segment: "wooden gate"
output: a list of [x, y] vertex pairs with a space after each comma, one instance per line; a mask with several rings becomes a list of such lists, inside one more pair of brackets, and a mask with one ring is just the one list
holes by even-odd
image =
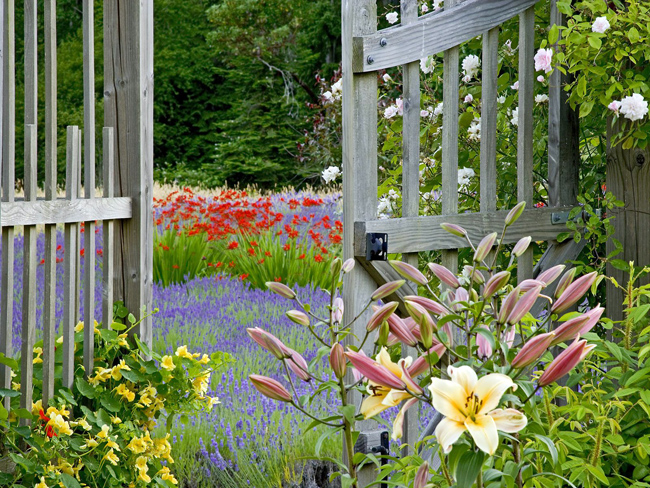
[[[402, 253], [405, 261], [417, 266], [419, 252], [437, 250], [442, 252], [442, 264], [453, 270], [458, 270], [458, 249], [466, 246], [466, 242], [442, 230], [439, 224], [446, 222], [462, 225], [474, 242], [502, 226], [507, 210], [497, 210], [497, 94], [499, 25], [519, 16], [519, 68], [517, 158], [517, 201], [527, 201], [527, 209], [506, 236], [508, 244], [529, 235], [536, 241], [550, 241], [549, 252], [543, 263], [543, 269], [575, 256], [577, 249], [554, 242], [558, 234], [567, 230], [564, 224], [557, 225], [558, 215], [571, 209], [576, 200], [579, 162], [576, 116], [566, 104], [560, 72], [554, 72], [549, 81], [549, 207], [533, 208], [533, 130], [535, 30], [535, 0], [445, 0], [443, 10], [418, 16], [418, 0], [401, 0], [400, 24], [377, 32], [377, 0], [343, 0], [343, 118], [344, 258], [355, 257], [359, 265], [348, 277], [345, 309], [357, 316], [376, 286], [400, 277], [384, 262], [366, 260], [366, 236], [370, 233], [387, 233], [389, 253]], [[480, 213], [458, 213], [459, 45], [482, 34], [482, 93], [480, 157]], [[402, 218], [377, 220], [377, 71], [402, 65], [403, 85]], [[444, 52], [442, 152], [442, 216], [419, 216], [420, 114], [420, 59]], [[418, 438], [418, 420], [416, 411], [404, 423], [404, 441], [412, 445]], [[518, 279], [534, 277], [532, 250], [518, 260]], [[551, 23], [562, 24], [562, 19], [555, 6], [555, 0], [550, 0]], [[356, 321], [355, 335], [362, 337], [365, 321]], [[361, 473], [360, 484], [364, 487], [374, 476]], [[409, 287], [402, 287], [401, 296], [414, 293]], [[366, 424], [361, 430], [373, 428]]]
[[[36, 332], [37, 266], [44, 265], [43, 346], [43, 399], [45, 405], [54, 392], [54, 361], [56, 314], [56, 275], [64, 272], [63, 318], [59, 330], [63, 335], [63, 387], [71, 387], [74, 377], [74, 328], [80, 319], [85, 322], [83, 365], [87, 374], [93, 369], [94, 312], [96, 299], [103, 302], [101, 320], [106, 327], [112, 322], [113, 302], [121, 299], [134, 315], [151, 309], [153, 244], [152, 192], [153, 188], [153, 0], [105, 0], [103, 10], [104, 46], [104, 97], [105, 114], [102, 143], [103, 194], [96, 195], [95, 103], [98, 97], [95, 87], [95, 17], [93, 0], [83, 0], [83, 44], [84, 134], [75, 126], [66, 127], [65, 197], [58, 198], [57, 163], [57, 65], [56, 0], [44, 0], [44, 12], [38, 12], [38, 0], [25, 0], [23, 8], [24, 20], [24, 84], [25, 88], [24, 139], [24, 198], [16, 198], [15, 150], [16, 144], [16, 75], [15, 0], [1, 0], [0, 11], [2, 29], [2, 136], [2, 198], [0, 217], [2, 232], [2, 277], [0, 307], [0, 353], [12, 358], [12, 327], [14, 320], [14, 249], [15, 227], [22, 227], [24, 246], [23, 250], [21, 407], [32, 409], [32, 360]], [[102, 221], [104, 244], [102, 261], [103, 283], [101, 297], [95, 297], [96, 221]], [[39, 96], [44, 102], [44, 128], [39, 127], [38, 67], [44, 65], [45, 92]], [[65, 237], [63, 264], [57, 267], [57, 224]], [[135, 330], [146, 343], [151, 343], [151, 319], [147, 319]], [[41, 225], [45, 240], [45, 256], [41, 263], [37, 262], [36, 241]], [[0, 366], [0, 388], [11, 388], [11, 370]], [[37, 182], [38, 154], [44, 151], [45, 177], [43, 182]], [[79, 299], [83, 282], [84, 316], [79, 318]], [[39, 50], [39, 25], [43, 25], [44, 46]], [[80, 252], [84, 249], [85, 271], [81, 277]], [[44, 147], [39, 147], [38, 130], [44, 130]], [[44, 189], [44, 198], [36, 196], [39, 186]], [[39, 63], [38, 52], [44, 52], [44, 63]], [[83, 196], [81, 190], [83, 160]]]

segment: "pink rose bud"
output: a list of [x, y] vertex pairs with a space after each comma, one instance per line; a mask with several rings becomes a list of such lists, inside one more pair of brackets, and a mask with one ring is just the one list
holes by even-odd
[[500, 311], [498, 315], [497, 321], [502, 324], [506, 322], [519, 298], [520, 288], [516, 286], [515, 290], [514, 288], [502, 303]]
[[403, 320], [396, 315], [392, 313], [387, 319], [390, 331], [402, 342], [412, 347], [416, 346], [418, 341]]
[[511, 273], [507, 271], [502, 271], [492, 276], [487, 282], [484, 288], [483, 293], [483, 298], [488, 299], [499, 291], [510, 281]]
[[555, 298], [558, 298], [564, 291], [572, 282], [577, 271], [577, 268], [572, 268], [566, 271], [558, 283], [555, 292]]
[[349, 258], [343, 263], [342, 268], [342, 272], [345, 274], [349, 273], [354, 267], [355, 265], [355, 259], [353, 258]]
[[446, 284], [454, 288], [459, 288], [460, 284], [456, 276], [449, 270], [445, 267], [436, 263], [429, 263], [428, 266], [431, 271], [441, 282]]
[[346, 371], [347, 367], [347, 360], [344, 354], [344, 350], [340, 343], [335, 343], [332, 347], [330, 352], [329, 361], [333, 371], [337, 378], [341, 378], [345, 376]]
[[405, 282], [405, 280], [396, 280], [398, 281], [393, 281], [386, 283], [378, 288], [371, 297], [372, 301], [380, 300], [392, 294], [400, 288]]
[[531, 242], [532, 238], [531, 239], [530, 235], [519, 240], [515, 245], [512, 251], [512, 254], [516, 257], [520, 257], [528, 248]]
[[586, 275], [582, 276], [569, 285], [552, 306], [551, 313], [561, 313], [569, 308], [581, 299], [595, 281], [597, 277], [597, 272], [594, 271]]
[[509, 316], [508, 317], [507, 322], [512, 325], [520, 322], [523, 318], [530, 310], [540, 295], [542, 287], [538, 286], [527, 292], [518, 300]]
[[560, 344], [559, 343], [575, 339], [580, 333], [580, 332], [589, 320], [589, 316], [584, 314], [577, 317], [575, 317], [563, 323], [554, 330], [555, 336], [554, 340], [552, 345]]
[[[476, 338], [476, 342], [478, 347], [477, 354], [483, 361], [491, 356], [493, 351], [491, 345], [489, 341], [483, 334], [477, 333]], [[484, 329], [489, 330], [486, 325], [480, 326]]]
[[537, 78], [537, 81], [541, 83], [543, 83], [545, 81], [545, 77], [543, 75], [539, 75]]
[[526, 203], [527, 202], [523, 201], [519, 203], [509, 211], [505, 219], [505, 226], [509, 226], [515, 223], [521, 215], [526, 207]]
[[333, 304], [332, 317], [332, 321], [335, 323], [341, 323], [343, 318], [344, 308], [344, 303], [342, 297], [336, 297]]
[[555, 336], [554, 333], [544, 333], [531, 338], [521, 349], [517, 355], [516, 355], [511, 364], [513, 368], [521, 369], [533, 363], [539, 359], [550, 346]]
[[587, 345], [587, 340], [579, 340], [579, 336], [575, 341], [551, 362], [540, 378], [538, 384], [541, 386], [546, 386], [558, 380], [568, 373], [584, 359], [597, 345]]
[[350, 350], [344, 353], [358, 371], [369, 380], [377, 384], [398, 390], [402, 390], [406, 389], [406, 384], [389, 369], [364, 355]]
[[513, 346], [516, 335], [516, 329], [514, 326], [510, 326], [506, 331], [504, 331], [503, 337], [504, 343], [505, 341], [508, 347], [508, 348], [512, 348]]
[[273, 354], [278, 359], [284, 359], [288, 357], [286, 353], [286, 346], [276, 337], [272, 334], [267, 332], [260, 328], [247, 328], [247, 332], [252, 339], [262, 347]]
[[415, 267], [407, 263], [400, 261], [392, 260], [388, 263], [402, 276], [409, 280], [421, 285], [425, 286], [428, 282], [427, 278]]
[[443, 229], [448, 232], [455, 236], [463, 238], [467, 236], [467, 233], [465, 229], [460, 226], [459, 226], [455, 224], [444, 223], [440, 224]]
[[426, 310], [430, 312], [434, 313], [438, 315], [444, 315], [448, 314], [448, 310], [444, 306], [437, 302], [433, 300], [428, 298], [415, 295], [404, 296], [404, 300], [416, 303], [421, 306]]
[[287, 366], [292, 370], [297, 377], [303, 381], [307, 382], [311, 380], [311, 377], [308, 371], [309, 366], [305, 359], [299, 353], [292, 349], [285, 347], [285, 352], [290, 356], [286, 361]]
[[541, 273], [537, 276], [536, 280], [542, 282], [547, 286], [555, 281], [565, 269], [565, 265], [560, 264], [546, 270]]
[[291, 310], [286, 312], [286, 316], [295, 323], [305, 326], [309, 326], [310, 322], [309, 317], [304, 313], [300, 311], [296, 310]]
[[474, 263], [480, 263], [485, 259], [495, 243], [497, 237], [497, 233], [495, 232], [484, 237], [479, 244], [476, 249], [474, 257]]
[[465, 273], [469, 276], [473, 276], [472, 281], [477, 284], [481, 285], [485, 283], [485, 278], [481, 271], [469, 265], [465, 265], [464, 268]]
[[285, 298], [291, 299], [295, 299], [296, 295], [294, 291], [287, 286], [279, 282], [266, 282], [267, 288], [273, 292]]
[[425, 488], [428, 482], [429, 478], [429, 464], [425, 461], [420, 467], [417, 472], [414, 481], [413, 488]]
[[394, 313], [398, 306], [398, 302], [389, 302], [381, 307], [377, 307], [373, 306], [374, 312], [369, 321], [366, 327], [368, 331], [372, 331], [378, 327], [383, 322], [392, 314]]
[[250, 375], [249, 378], [257, 390], [268, 398], [285, 402], [292, 402], [292, 395], [284, 388], [284, 386], [274, 379], [259, 375]]

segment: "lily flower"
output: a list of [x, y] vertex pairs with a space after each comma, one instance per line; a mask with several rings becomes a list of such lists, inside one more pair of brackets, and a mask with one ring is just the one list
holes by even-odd
[[471, 367], [463, 366], [456, 368], [449, 366], [448, 371], [451, 380], [433, 378], [429, 387], [434, 408], [445, 417], [435, 430], [436, 437], [445, 452], [450, 452], [453, 445], [465, 431], [469, 432], [479, 449], [491, 455], [495, 453], [499, 444], [498, 430], [509, 433], [518, 432], [526, 426], [527, 420], [524, 414], [514, 409], [497, 409], [503, 395], [508, 388], [516, 389], [516, 385], [510, 377], [497, 373], [489, 374], [479, 379]]

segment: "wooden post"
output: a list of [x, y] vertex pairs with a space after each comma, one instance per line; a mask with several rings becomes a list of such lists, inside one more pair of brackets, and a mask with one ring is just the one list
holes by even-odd
[[[115, 232], [115, 299], [124, 301], [125, 305], [136, 317], [140, 316], [144, 307], [149, 314], [152, 308], [153, 252], [153, 16], [153, 0], [104, 0], [105, 127], [114, 127], [115, 135], [116, 180], [115, 185], [116, 196], [132, 197], [132, 218], [116, 225]], [[147, 345], [152, 343], [152, 320], [148, 318], [134, 331]]]
[[[650, 266], [650, 199], [647, 192], [650, 187], [650, 150], [641, 150], [637, 149], [625, 150], [619, 145], [611, 146], [612, 135], [619, 130], [619, 124], [610, 119], [608, 123], [607, 146], [607, 190], [612, 192], [616, 198], [624, 202], [624, 207], [611, 209], [614, 218], [612, 222], [615, 230], [613, 238], [619, 240], [624, 250], [614, 258], [627, 262], [634, 261], [635, 266]], [[624, 319], [623, 306], [624, 294], [608, 282], [607, 287], [607, 314], [610, 319], [616, 321]], [[613, 277], [621, 286], [625, 286], [629, 278], [628, 273], [607, 265], [607, 275]], [[612, 252], [615, 248], [611, 240], [607, 243], [607, 253]]]

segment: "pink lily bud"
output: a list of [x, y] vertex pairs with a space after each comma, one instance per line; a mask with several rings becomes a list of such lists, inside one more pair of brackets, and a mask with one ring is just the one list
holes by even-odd
[[547, 286], [556, 280], [560, 275], [565, 268], [565, 265], [557, 265], [544, 271], [537, 276], [536, 280], [543, 282]]
[[530, 339], [520, 350], [511, 363], [512, 367], [519, 369], [524, 368], [539, 359], [550, 346], [555, 336], [555, 334], [551, 332], [538, 335]]
[[247, 332], [254, 341], [262, 347], [273, 354], [276, 358], [281, 360], [287, 358], [286, 347], [279, 339], [272, 334], [256, 327], [257, 328], [247, 328]]
[[523, 212], [526, 206], [526, 202], [523, 201], [519, 203], [509, 211], [505, 219], [505, 225], [510, 226], [516, 222]]
[[[402, 371], [402, 379], [405, 383], [409, 391], [420, 395], [423, 391], [421, 387], [415, 382], [411, 376], [408, 371], [408, 367], [404, 358], [399, 360], [398, 365]], [[410, 356], [408, 359], [410, 363]]]
[[332, 318], [333, 323], [341, 323], [343, 318], [344, 308], [344, 303], [342, 297], [336, 297], [333, 303]]
[[392, 267], [402, 276], [409, 280], [421, 285], [425, 286], [428, 282], [427, 278], [416, 268], [410, 264], [395, 260], [388, 261]]
[[454, 288], [459, 288], [460, 284], [456, 276], [449, 270], [445, 267], [436, 263], [429, 263], [428, 266], [431, 271], [441, 282], [446, 284]]
[[469, 302], [469, 294], [467, 290], [463, 287], [459, 287], [456, 292], [455, 297], [455, 301], [458, 302]]
[[374, 312], [369, 321], [366, 327], [368, 331], [372, 331], [378, 327], [383, 322], [392, 314], [394, 313], [398, 306], [398, 302], [390, 302], [380, 307], [373, 306]]
[[429, 479], [429, 464], [425, 461], [420, 467], [417, 472], [414, 481], [413, 488], [425, 488]]
[[452, 348], [453, 346], [453, 336], [451, 326], [451, 325], [448, 321], [440, 330], [440, 332], [444, 332], [446, 335], [448, 339], [448, 344], [446, 344], [447, 347]]
[[[479, 332], [476, 336], [476, 341], [478, 348], [477, 353], [479, 357], [484, 360], [492, 355], [493, 350], [491, 345], [487, 338]], [[486, 325], [481, 325], [482, 328], [489, 330]]]
[[514, 256], [519, 257], [527, 250], [532, 240], [533, 239], [529, 236], [528, 236], [521, 239], [517, 242], [513, 248], [512, 253]]
[[413, 303], [416, 303], [422, 307], [426, 310], [434, 313], [438, 315], [445, 315], [449, 312], [444, 306], [434, 300], [416, 295], [410, 295], [404, 297], [404, 299]]
[[551, 313], [560, 313], [566, 310], [576, 303], [577, 301], [581, 299], [597, 278], [597, 272], [594, 271], [586, 275], [582, 276], [569, 285], [557, 300], [556, 300], [551, 309]]
[[469, 265], [465, 265], [464, 268], [465, 272], [468, 276], [472, 276], [473, 274], [473, 278], [472, 281], [477, 284], [481, 285], [485, 283], [485, 278], [481, 271]]
[[500, 311], [497, 318], [498, 323], [502, 324], [506, 322], [519, 298], [520, 289], [521, 288], [517, 287], [510, 292], [510, 293], [502, 303]]
[[387, 319], [390, 331], [402, 342], [412, 347], [416, 346], [418, 342], [403, 320], [396, 315], [392, 313]]
[[566, 271], [558, 283], [555, 292], [555, 298], [558, 298], [564, 291], [572, 282], [577, 271], [577, 268], [572, 268]]
[[577, 317], [575, 317], [565, 322], [554, 330], [555, 336], [552, 346], [566, 341], [575, 339], [580, 333], [580, 332], [589, 320], [589, 316], [584, 314]]
[[512, 348], [513, 346], [516, 335], [516, 328], [513, 326], [509, 326], [503, 334], [503, 339], [506, 344], [507, 344], [508, 348]]
[[535, 279], [527, 279], [521, 282], [520, 282], [518, 286], [519, 286], [522, 292], [526, 292], [536, 287], [541, 287], [543, 288], [547, 285], [543, 282]]
[[476, 249], [474, 257], [474, 262], [479, 263], [485, 259], [495, 243], [497, 237], [497, 233], [495, 232], [484, 237], [479, 244]]
[[273, 292], [285, 298], [292, 299], [296, 299], [296, 294], [292, 289], [285, 285], [279, 282], [265, 282], [267, 288]]
[[309, 326], [310, 322], [309, 317], [304, 313], [300, 311], [296, 310], [291, 310], [286, 312], [286, 316], [295, 323], [305, 326]]
[[333, 371], [337, 378], [341, 378], [345, 376], [346, 371], [347, 367], [347, 360], [344, 354], [344, 350], [340, 343], [335, 343], [332, 347], [330, 352], [329, 361]]
[[430, 354], [435, 353], [438, 359], [442, 357], [446, 350], [445, 346], [438, 342], [434, 337], [434, 345], [425, 353], [416, 359], [411, 365], [408, 369], [409, 374], [413, 377], [419, 376], [419, 375], [429, 371], [429, 363], [427, 362], [427, 358]]
[[466, 237], [467, 233], [465, 229], [458, 225], [454, 224], [447, 223], [443, 223], [439, 225], [441, 226], [441, 228], [455, 236], [463, 238]]
[[537, 286], [524, 294], [517, 302], [513, 308], [512, 311], [508, 317], [507, 322], [512, 325], [520, 322], [523, 318], [530, 310], [540, 295], [542, 287], [541, 286]]
[[540, 378], [538, 384], [541, 386], [546, 386], [558, 380], [569, 372], [585, 358], [597, 345], [587, 345], [587, 340], [579, 340], [578, 336], [575, 341], [551, 362]]
[[371, 298], [372, 301], [380, 300], [392, 294], [400, 288], [405, 282], [405, 280], [396, 280], [398, 281], [393, 281], [386, 283], [378, 288], [372, 295]]
[[355, 264], [355, 259], [353, 258], [348, 258], [343, 264], [341, 269], [344, 274], [348, 273], [354, 268]]
[[250, 375], [249, 378], [258, 391], [269, 398], [285, 402], [292, 402], [292, 395], [284, 388], [284, 386], [274, 379], [259, 375]]
[[345, 354], [359, 372], [369, 380], [377, 384], [399, 390], [407, 389], [405, 383], [387, 368], [364, 355], [350, 350]]
[[487, 299], [491, 297], [504, 287], [509, 281], [511, 276], [510, 272], [506, 271], [502, 271], [492, 276], [487, 282], [484, 288], [483, 293], [483, 297]]
[[297, 377], [303, 381], [307, 382], [311, 380], [311, 377], [308, 371], [309, 366], [305, 359], [299, 353], [292, 349], [285, 347], [285, 351], [289, 356], [289, 358], [285, 360], [287, 365], [294, 373]]
[[601, 317], [605, 309], [599, 305], [585, 313], [590, 318], [580, 331], [579, 333], [581, 336], [589, 332], [597, 324]]

